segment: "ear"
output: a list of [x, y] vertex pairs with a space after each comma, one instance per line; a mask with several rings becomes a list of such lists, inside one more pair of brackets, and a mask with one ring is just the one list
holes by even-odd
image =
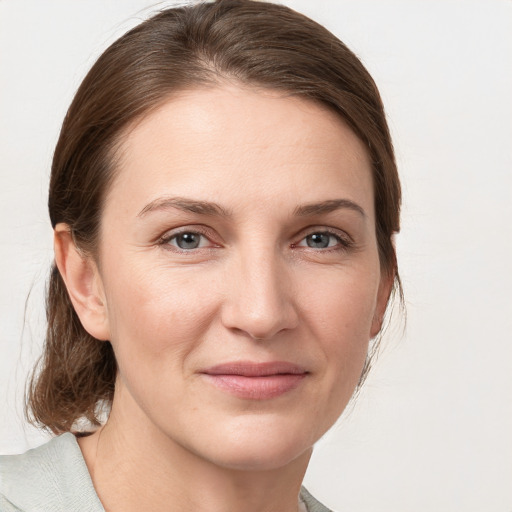
[[54, 248], [56, 264], [65, 284], [73, 306], [85, 330], [92, 336], [100, 340], [108, 340], [110, 336], [106, 303], [103, 285], [97, 266], [92, 257], [85, 255], [76, 247], [68, 225], [59, 222], [54, 231]]
[[384, 316], [393, 287], [395, 276], [395, 272], [381, 272], [381, 277], [377, 295], [376, 307], [372, 321], [370, 336], [373, 338], [378, 335], [382, 327]]

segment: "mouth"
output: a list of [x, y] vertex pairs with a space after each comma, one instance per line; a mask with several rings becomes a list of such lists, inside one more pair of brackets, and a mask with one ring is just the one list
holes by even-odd
[[205, 369], [200, 372], [210, 384], [223, 391], [243, 399], [254, 400], [266, 400], [283, 395], [297, 388], [309, 372], [303, 368], [292, 363], [279, 361], [274, 362], [258, 363], [247, 361], [224, 363]]

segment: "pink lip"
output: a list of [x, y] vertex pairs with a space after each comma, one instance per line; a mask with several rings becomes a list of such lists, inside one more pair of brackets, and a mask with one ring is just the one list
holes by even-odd
[[303, 368], [294, 364], [282, 361], [262, 363], [256, 363], [248, 361], [232, 362], [214, 366], [200, 371], [213, 385], [222, 390], [244, 399], [263, 400], [277, 397], [295, 389], [309, 373]]

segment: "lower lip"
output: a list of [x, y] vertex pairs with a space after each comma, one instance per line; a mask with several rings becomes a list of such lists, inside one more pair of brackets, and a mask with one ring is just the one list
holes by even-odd
[[240, 398], [254, 400], [264, 400], [274, 398], [282, 395], [295, 389], [307, 375], [305, 372], [301, 374], [283, 374], [263, 376], [253, 376], [249, 377], [240, 375], [224, 374], [218, 375], [204, 374], [211, 383], [218, 388]]

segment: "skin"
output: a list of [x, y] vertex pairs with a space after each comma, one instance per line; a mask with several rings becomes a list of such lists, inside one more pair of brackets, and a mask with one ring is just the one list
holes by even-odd
[[[363, 144], [338, 116], [317, 104], [283, 94], [228, 85], [181, 92], [124, 133], [116, 178], [108, 194], [102, 218], [98, 254], [93, 258], [76, 251], [66, 225], [58, 225], [55, 232], [56, 260], [82, 324], [94, 337], [112, 342], [119, 368], [112, 411], [105, 426], [79, 442], [98, 494], [107, 511], [167, 510], [170, 502], [177, 511], [297, 511], [297, 497], [313, 446], [341, 414], [356, 386], [365, 360], [369, 340], [379, 332], [393, 278], [381, 272], [376, 242], [374, 202], [370, 162]], [[211, 384], [201, 370], [230, 361], [287, 361], [305, 369], [305, 376], [294, 389], [267, 399], [242, 398]], [[195, 232], [201, 244], [196, 248], [180, 249], [176, 233]], [[191, 211], [190, 201], [215, 203], [223, 212]], [[327, 247], [310, 244], [324, 232]]]

